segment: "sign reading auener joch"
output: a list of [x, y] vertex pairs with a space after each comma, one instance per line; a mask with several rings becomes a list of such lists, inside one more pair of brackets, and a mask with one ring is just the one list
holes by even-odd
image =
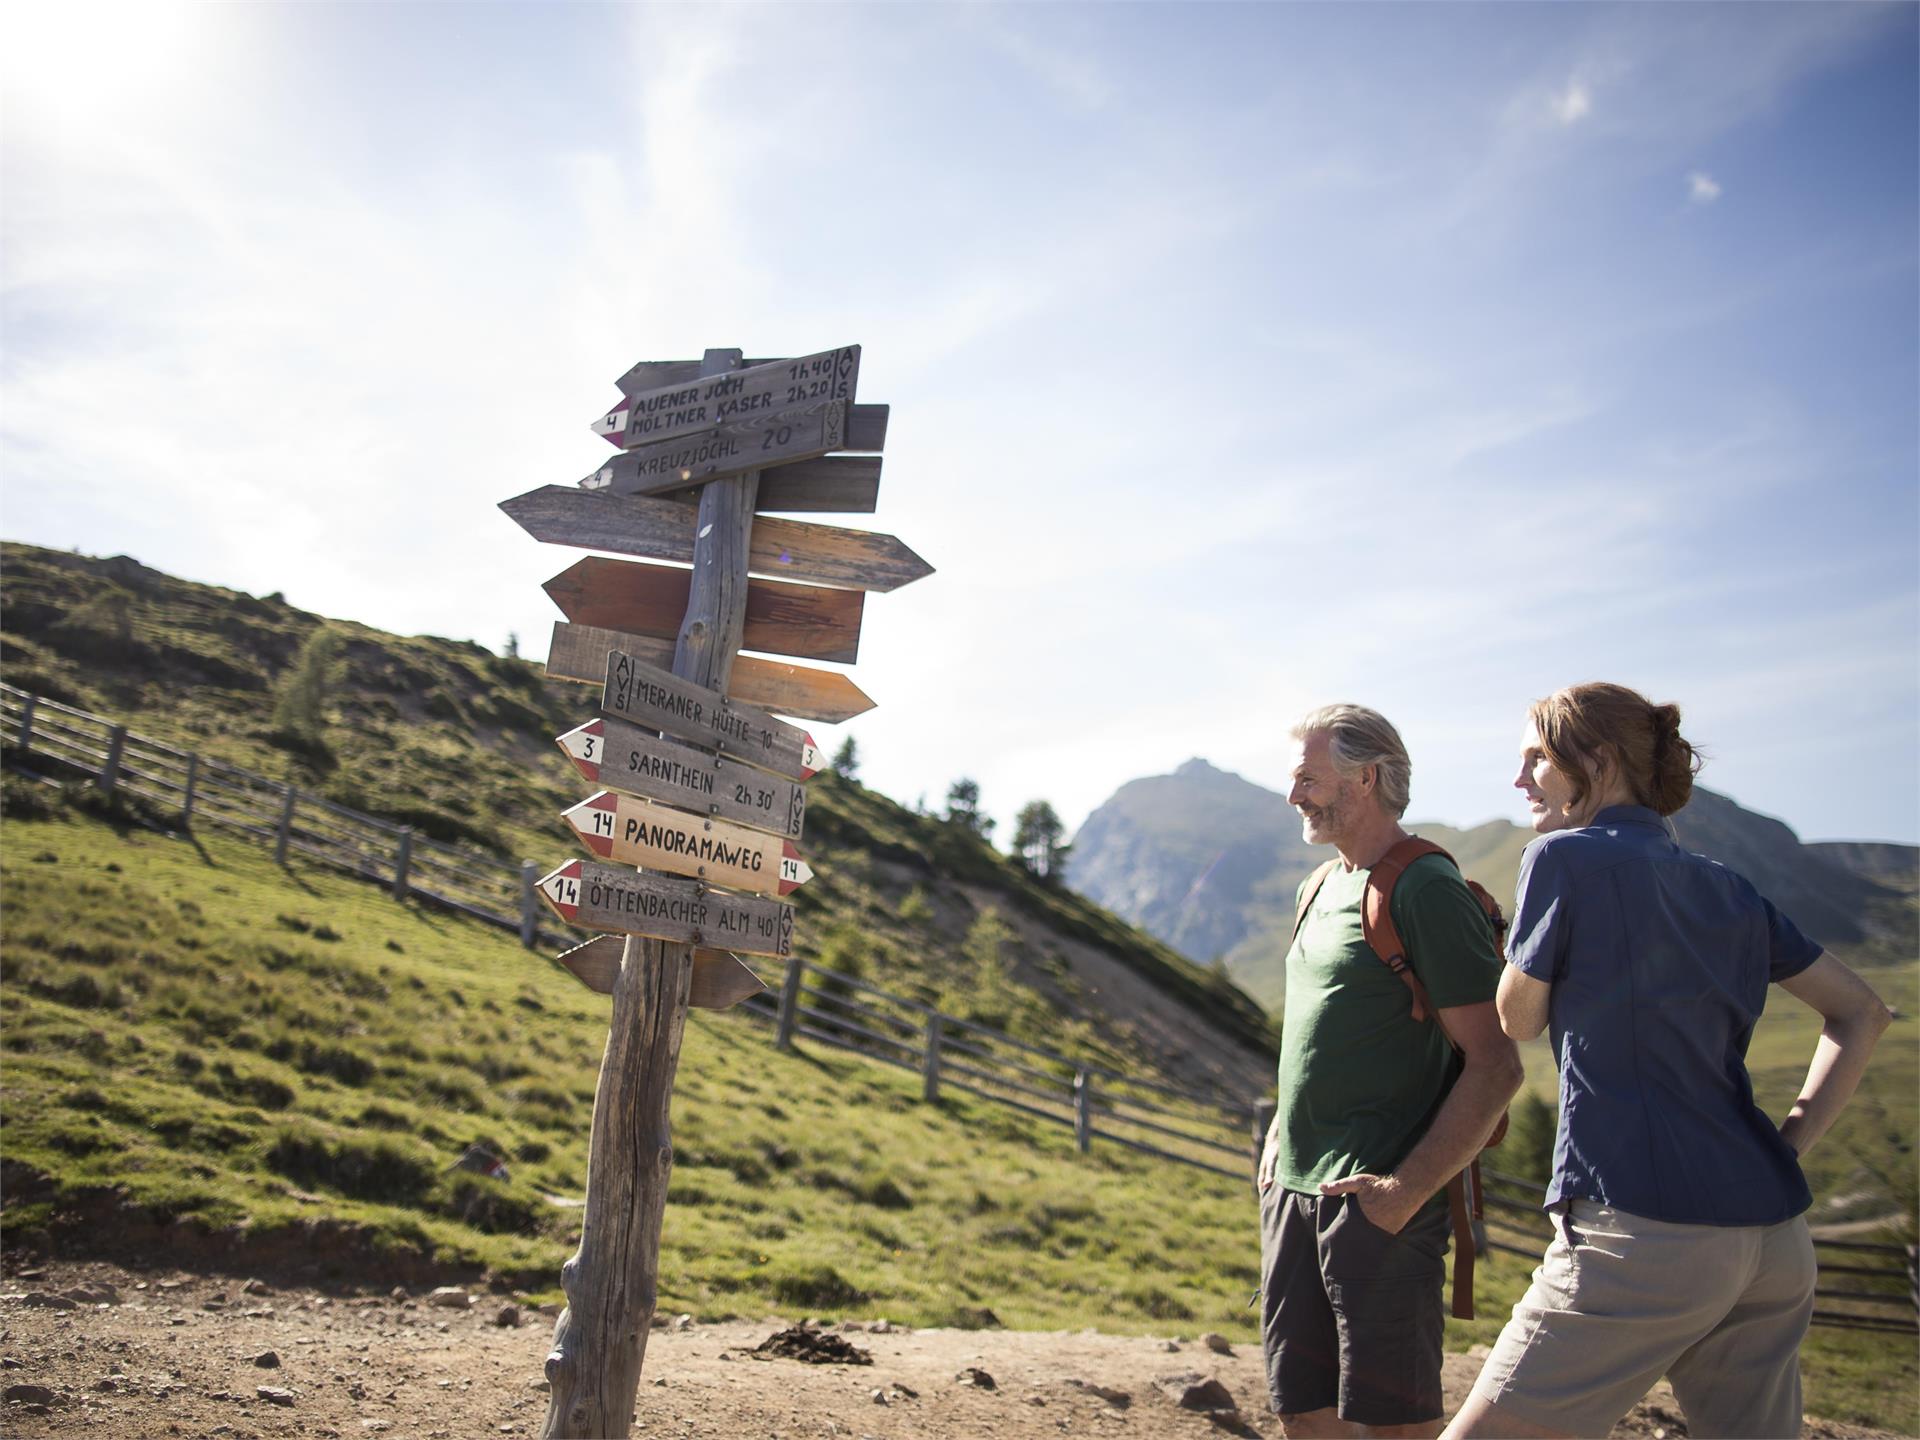
[[743, 641], [769, 654], [851, 662], [857, 651], [863, 599], [932, 572], [894, 536], [759, 516], [759, 511], [873, 510], [888, 407], [855, 404], [861, 348], [849, 346], [791, 359], [742, 360], [740, 350], [709, 350], [701, 361], [641, 361], [616, 381], [624, 398], [591, 427], [623, 452], [570, 490], [547, 485], [501, 504], [536, 539], [665, 564], [596, 559], [579, 562], [546, 586], [569, 619], [556, 623], [548, 675], [598, 684], [597, 713], [556, 739], [576, 771], [604, 789], [566, 810], [562, 820], [595, 860], [566, 860], [538, 882], [539, 892], [565, 923], [603, 934], [562, 954], [560, 965], [614, 1006], [595, 1100], [581, 1248], [561, 1273], [567, 1299], [545, 1367], [552, 1392], [542, 1437], [627, 1436], [657, 1289], [659, 1245], [671, 1160], [670, 1098], [688, 1003], [722, 1009], [762, 987], [734, 953], [786, 958], [794, 951], [794, 908], [782, 900], [813, 876], [799, 848], [806, 810], [804, 782], [824, 766], [810, 733], [780, 716], [837, 724], [872, 705], [844, 674], [754, 656], [735, 659]]

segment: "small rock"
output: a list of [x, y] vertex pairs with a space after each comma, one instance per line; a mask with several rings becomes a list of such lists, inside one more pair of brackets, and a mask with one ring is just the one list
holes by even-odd
[[1215, 1353], [1228, 1356], [1232, 1356], [1234, 1352], [1229, 1341], [1221, 1335], [1215, 1332], [1207, 1332], [1200, 1337], [1200, 1341], [1206, 1348]]
[[119, 1304], [119, 1292], [111, 1285], [102, 1283], [90, 1286], [76, 1286], [61, 1293], [80, 1304]]
[[51, 1405], [57, 1397], [56, 1392], [47, 1387], [35, 1384], [16, 1384], [7, 1387], [0, 1395], [5, 1401], [32, 1404]]
[[882, 1334], [891, 1334], [894, 1328], [886, 1318], [874, 1320], [867, 1328], [869, 1333]]
[[1170, 1339], [1163, 1342], [1162, 1348], [1167, 1352], [1178, 1353], [1181, 1349], [1180, 1344], [1174, 1340]]
[[0, 1358], [0, 1369], [16, 1369], [23, 1368], [23, 1362], [13, 1357]]
[[22, 1280], [36, 1280], [44, 1278], [46, 1273], [44, 1269], [38, 1268], [28, 1268], [16, 1272], [16, 1278]]
[[206, 1311], [219, 1311], [225, 1309], [227, 1303], [225, 1299], [220, 1297], [215, 1297], [204, 1301], [201, 1308]]
[[113, 1377], [106, 1377], [96, 1382], [94, 1389], [99, 1392], [110, 1393], [117, 1391], [120, 1387], [120, 1381]]
[[275, 1351], [267, 1350], [253, 1357], [253, 1363], [256, 1367], [266, 1369], [277, 1369], [281, 1367], [281, 1359]]
[[517, 1328], [521, 1323], [521, 1311], [517, 1305], [509, 1303], [503, 1305], [495, 1315], [492, 1322], [494, 1326], [501, 1328]]
[[255, 1277], [247, 1281], [242, 1287], [243, 1293], [251, 1295], [268, 1295], [274, 1293], [273, 1288]]
[[1237, 1404], [1228, 1390], [1217, 1380], [1204, 1377], [1196, 1373], [1191, 1372], [1158, 1378], [1154, 1383], [1182, 1409], [1204, 1413], [1237, 1412]]
[[695, 1322], [690, 1314], [680, 1314], [673, 1322], [673, 1328], [677, 1331], [686, 1331], [692, 1329]]
[[1116, 1408], [1126, 1408], [1130, 1406], [1132, 1397], [1129, 1392], [1076, 1378], [1069, 1378], [1064, 1382], [1068, 1385], [1078, 1388]]
[[993, 1377], [983, 1369], [978, 1367], [966, 1367], [956, 1377], [957, 1383], [987, 1390], [997, 1390], [997, 1384]]
[[278, 1406], [291, 1407], [295, 1404], [295, 1393], [288, 1389], [266, 1386], [256, 1387], [256, 1397]]
[[392, 1428], [392, 1422], [377, 1419], [361, 1420], [362, 1429], [369, 1432], [378, 1432], [387, 1430]]
[[551, 1388], [550, 1381], [542, 1377], [529, 1380], [527, 1388], [539, 1392], [550, 1392]]
[[917, 1399], [919, 1393], [904, 1383], [895, 1382], [892, 1387], [895, 1394], [908, 1399]]
[[872, 1403], [883, 1406], [889, 1403], [886, 1391], [880, 1388], [875, 1388], [869, 1393]]
[[465, 1310], [470, 1307], [474, 1298], [461, 1286], [440, 1286], [431, 1291], [427, 1298], [427, 1303], [434, 1307]]
[[42, 1292], [34, 1292], [25, 1296], [23, 1303], [30, 1308], [44, 1308], [65, 1311], [70, 1311], [79, 1308], [79, 1302], [65, 1296]]

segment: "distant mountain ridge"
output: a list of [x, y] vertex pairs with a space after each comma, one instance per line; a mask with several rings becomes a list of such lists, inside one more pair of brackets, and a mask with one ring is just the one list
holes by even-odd
[[[1067, 882], [1077, 890], [1200, 962], [1220, 961], [1235, 982], [1269, 1006], [1277, 1005], [1283, 990], [1282, 966], [1298, 883], [1332, 850], [1304, 844], [1297, 814], [1283, 796], [1196, 757], [1169, 774], [1128, 781], [1088, 817], [1073, 841]], [[1671, 821], [1681, 844], [1739, 871], [1822, 944], [1892, 958], [1914, 954], [1916, 873], [1920, 871], [1920, 848], [1877, 842], [1802, 843], [1787, 825], [1698, 786], [1692, 802]], [[1467, 828], [1413, 821], [1408, 828], [1442, 845], [1511, 912], [1521, 854], [1533, 833], [1503, 820]]]

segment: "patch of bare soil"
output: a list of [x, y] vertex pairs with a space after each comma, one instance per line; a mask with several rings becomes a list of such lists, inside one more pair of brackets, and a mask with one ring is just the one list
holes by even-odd
[[[389, 1435], [399, 1440], [537, 1435], [547, 1407], [543, 1370], [552, 1317], [518, 1310], [500, 1298], [428, 1291], [348, 1295], [162, 1270], [137, 1273], [104, 1264], [52, 1263], [8, 1276], [0, 1290], [0, 1430], [10, 1437], [207, 1437], [211, 1440]], [[1097, 1334], [906, 1329], [880, 1321], [816, 1330], [784, 1346], [809, 1360], [756, 1354], [757, 1347], [792, 1324], [771, 1319], [707, 1325], [673, 1320], [651, 1333], [633, 1433], [644, 1436], [968, 1440], [1052, 1440], [1061, 1435], [1149, 1437], [1273, 1436], [1279, 1432], [1266, 1407], [1257, 1348], [1212, 1346], [1192, 1337], [1152, 1339]], [[1683, 1436], [1677, 1408], [1663, 1386], [1614, 1431], [1616, 1436]], [[1450, 1356], [1446, 1376], [1449, 1406], [1459, 1404], [1479, 1367], [1477, 1357]], [[842, 1339], [872, 1356], [871, 1366], [833, 1363]], [[1877, 1434], [1811, 1423], [1806, 1435]]]

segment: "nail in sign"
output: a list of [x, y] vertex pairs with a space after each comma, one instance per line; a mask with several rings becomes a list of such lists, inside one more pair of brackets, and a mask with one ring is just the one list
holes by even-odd
[[564, 921], [593, 930], [633, 934], [675, 942], [784, 957], [792, 951], [793, 907], [775, 900], [709, 890], [700, 882], [644, 873], [590, 861], [573, 860], [561, 866], [537, 882], [541, 895]]
[[620, 650], [609, 651], [601, 707], [609, 715], [685, 739], [801, 781], [824, 768], [825, 762], [809, 734], [762, 711], [734, 704], [717, 692], [693, 684]]
[[811, 878], [813, 873], [790, 841], [723, 821], [703, 818], [604, 790], [562, 813], [589, 850], [603, 859], [669, 872], [760, 894], [787, 895]]
[[605, 718], [591, 721], [557, 737], [557, 744], [587, 780], [691, 811], [715, 815], [798, 839], [802, 832], [807, 794], [803, 786], [689, 747], [618, 720]]
[[624, 399], [592, 426], [595, 432], [622, 448], [693, 434], [725, 424], [766, 419], [773, 414], [821, 402], [854, 399], [861, 347], [855, 345], [637, 392]]

